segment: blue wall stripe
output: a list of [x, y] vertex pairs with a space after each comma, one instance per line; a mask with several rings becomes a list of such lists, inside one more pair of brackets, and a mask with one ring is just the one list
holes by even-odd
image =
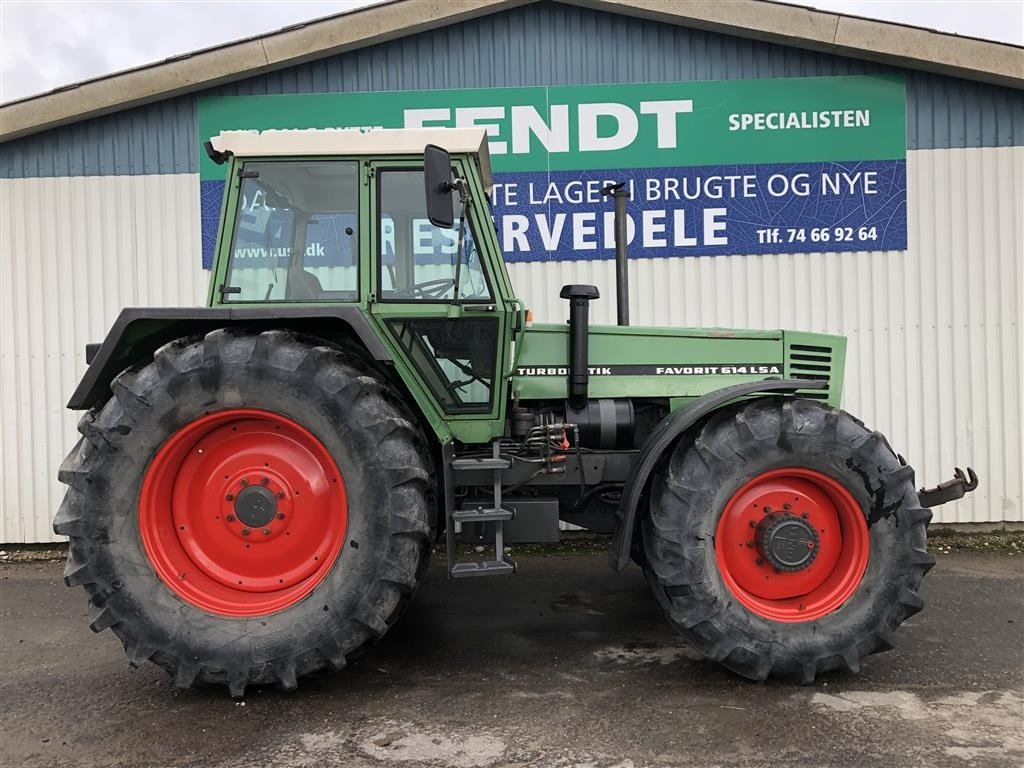
[[908, 85], [908, 149], [1010, 146], [1024, 145], [1024, 95], [1021, 91], [836, 56], [553, 3], [538, 3], [347, 53], [55, 129], [0, 145], [0, 178], [196, 172], [197, 164], [195, 101], [196, 95], [235, 95], [641, 82], [840, 75], [904, 72]]

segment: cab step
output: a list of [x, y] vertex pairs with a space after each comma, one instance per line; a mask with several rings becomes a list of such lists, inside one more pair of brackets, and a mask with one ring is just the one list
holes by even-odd
[[[446, 546], [449, 578], [454, 579], [489, 576], [512, 575], [516, 570], [515, 562], [505, 556], [502, 523], [514, 518], [514, 511], [504, 508], [502, 504], [502, 470], [509, 468], [512, 462], [500, 457], [500, 442], [496, 440], [492, 444], [492, 456], [488, 458], [451, 458], [447, 467], [453, 472], [476, 470], [490, 470], [493, 474], [493, 506], [459, 510], [453, 509], [453, 499], [449, 495], [446, 531]], [[493, 525], [495, 544], [495, 561], [454, 562], [456, 547], [454, 528], [457, 523], [489, 523]]]
[[457, 510], [452, 513], [451, 518], [453, 521], [461, 523], [468, 522], [493, 522], [510, 520], [514, 518], [514, 511], [502, 508], [482, 508], [478, 507], [474, 509], [467, 509]]
[[450, 577], [454, 579], [493, 576], [511, 575], [515, 573], [517, 567], [514, 561], [506, 559], [495, 561], [467, 562], [455, 563], [450, 570]]
[[510, 460], [495, 456], [486, 458], [469, 458], [453, 459], [451, 462], [452, 469], [459, 472], [478, 470], [501, 470], [509, 468], [512, 465]]

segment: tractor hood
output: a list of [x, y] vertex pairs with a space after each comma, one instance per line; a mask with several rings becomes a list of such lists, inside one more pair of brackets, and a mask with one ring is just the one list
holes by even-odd
[[[769, 378], [827, 379], [830, 385], [827, 393], [809, 391], [801, 395], [827, 399], [830, 404], [838, 405], [841, 392], [846, 339], [840, 336], [777, 330], [767, 331], [714, 328], [690, 328], [682, 329], [629, 326], [589, 326], [589, 397], [594, 398], [648, 398], [657, 397], [680, 398], [696, 397], [729, 385]], [[512, 374], [512, 391], [524, 400], [566, 398], [569, 354], [569, 325], [538, 324], [526, 329], [519, 338]]]

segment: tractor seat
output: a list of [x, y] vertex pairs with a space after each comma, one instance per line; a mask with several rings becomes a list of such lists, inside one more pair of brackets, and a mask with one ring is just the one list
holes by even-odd
[[299, 266], [290, 266], [287, 273], [286, 296], [287, 300], [300, 301], [319, 300], [322, 296], [323, 290], [322, 285], [317, 276]]

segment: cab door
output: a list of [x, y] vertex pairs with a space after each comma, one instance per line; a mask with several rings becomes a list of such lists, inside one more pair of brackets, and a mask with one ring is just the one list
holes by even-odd
[[501, 257], [484, 194], [475, 175], [466, 173], [466, 159], [454, 159], [452, 171], [469, 181], [469, 200], [463, 205], [455, 192], [456, 226], [446, 230], [432, 225], [427, 217], [423, 162], [375, 161], [369, 170], [372, 223], [370, 311], [404, 376], [411, 376], [410, 386], [419, 401], [429, 400], [435, 429], [441, 421], [454, 438], [467, 442], [484, 442], [503, 433], [510, 364], [511, 331], [515, 303], [508, 294]]

